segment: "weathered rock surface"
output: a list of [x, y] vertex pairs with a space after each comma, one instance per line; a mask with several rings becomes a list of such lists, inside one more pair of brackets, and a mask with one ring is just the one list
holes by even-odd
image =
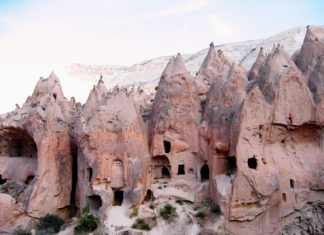
[[91, 92], [88, 100], [84, 106], [81, 114], [76, 123], [74, 131], [78, 145], [78, 208], [84, 208], [88, 203], [93, 211], [97, 212], [105, 218], [106, 209], [121, 201], [132, 206], [139, 204], [146, 194], [146, 190], [150, 182], [149, 157], [150, 156], [148, 144], [147, 131], [141, 116], [136, 108], [133, 98], [134, 94], [124, 89], [117, 88], [111, 92], [107, 92], [101, 79], [98, 84]]
[[[274, 46], [272, 51], [265, 56], [261, 49], [254, 64], [249, 72], [239, 64], [226, 57], [221, 50], [215, 51], [214, 45], [210, 44], [210, 49], [195, 78], [187, 70], [180, 54], [171, 58], [162, 75], [154, 98], [154, 93], [145, 93], [141, 87], [124, 88], [118, 87], [108, 91], [101, 78], [91, 91], [87, 101], [82, 107], [73, 99], [69, 102], [63, 95], [58, 79], [54, 74], [39, 81], [32, 96], [28, 98], [23, 107], [0, 117], [0, 227], [11, 228], [19, 224], [27, 224], [30, 217], [39, 217], [49, 213], [67, 217], [76, 205], [78, 212], [88, 204], [92, 212], [100, 216], [102, 222], [106, 219], [112, 206], [123, 204], [124, 208], [136, 207], [146, 200], [171, 197], [194, 202], [202, 201], [206, 197], [210, 197], [221, 207], [222, 215], [216, 227], [232, 234], [322, 234], [324, 230], [323, 218], [324, 214], [324, 54], [323, 29], [309, 26], [301, 50], [295, 54], [294, 61], [281, 45]], [[201, 228], [200, 233], [210, 233], [212, 228]]]
[[[262, 66], [255, 86], [250, 90], [245, 99], [239, 115], [240, 122], [236, 147], [237, 172], [229, 198], [223, 197], [224, 212], [229, 221], [228, 229], [236, 234], [246, 233], [261, 234], [277, 234], [285, 231], [292, 226], [297, 229], [296, 220], [302, 218], [305, 210], [316, 211], [317, 215], [323, 218], [322, 208], [324, 196], [323, 189], [323, 145], [323, 125], [317, 121], [315, 113], [316, 108], [312, 94], [307, 85], [307, 81], [281, 47], [277, 46], [268, 56]], [[322, 225], [314, 218], [312, 225], [318, 233], [322, 232]], [[312, 80], [312, 85], [321, 83], [317, 71]], [[301, 222], [299, 231], [307, 231], [306, 223]], [[304, 58], [302, 49], [299, 58]], [[299, 65], [304, 66], [307, 60]], [[309, 205], [314, 205], [310, 209]]]
[[310, 74], [313, 68], [315, 67], [320, 56], [323, 56], [324, 52], [324, 33], [322, 28], [318, 27], [308, 27], [307, 29], [305, 38], [301, 48], [295, 60], [296, 64], [305, 75], [305, 77], [308, 82], [308, 77]]
[[[9, 217], [11, 222], [5, 221], [0, 219], [0, 227], [14, 225], [15, 217], [28, 215], [32, 217], [41, 217], [48, 213], [55, 214], [68, 218], [69, 214], [69, 208], [71, 203], [72, 171], [72, 159], [70, 133], [70, 123], [73, 117], [75, 107], [71, 106], [64, 96], [61, 89], [58, 78], [52, 73], [49, 78], [39, 80], [32, 96], [28, 98], [22, 108], [18, 108], [12, 112], [1, 116], [0, 123], [0, 173], [2, 180], [3, 188], [12, 180], [20, 184], [26, 185], [25, 191], [21, 192], [24, 196], [9, 200], [8, 197], [4, 197], [4, 201], [0, 199], [0, 207], [8, 205], [9, 201], [14, 201], [14, 208], [7, 211], [0, 210]], [[17, 205], [19, 208], [19, 214], [17, 211]]]
[[248, 79], [250, 81], [256, 79], [258, 79], [257, 78], [259, 74], [260, 69], [265, 61], [265, 57], [266, 58], [263, 51], [263, 48], [261, 47], [258, 55], [255, 62], [254, 63], [251, 68], [249, 72]]
[[213, 83], [216, 77], [222, 77], [218, 79], [226, 79], [219, 74], [224, 70], [224, 67], [229, 66], [229, 65], [234, 62], [228, 60], [224, 55], [222, 51], [220, 50], [216, 51], [213, 43], [210, 43], [210, 47], [206, 57], [201, 65], [201, 66], [195, 79], [198, 88], [198, 92], [200, 96], [206, 95], [209, 90], [210, 87]]
[[196, 85], [193, 78], [185, 67], [182, 57], [178, 54], [175, 58], [171, 58], [162, 75], [157, 90], [152, 110], [152, 117], [150, 125], [150, 136], [153, 172], [153, 178], [159, 178], [163, 176], [180, 177], [184, 175], [189, 175], [189, 177], [195, 177], [200, 168], [201, 163], [197, 162], [198, 144], [198, 128], [200, 117], [200, 104]]

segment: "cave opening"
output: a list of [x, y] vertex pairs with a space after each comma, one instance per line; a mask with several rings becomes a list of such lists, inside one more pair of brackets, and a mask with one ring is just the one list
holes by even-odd
[[227, 157], [228, 165], [230, 170], [236, 170], [237, 168], [236, 157], [234, 156], [229, 156]]
[[35, 177], [34, 175], [30, 175], [26, 178], [25, 183], [26, 185], [30, 185], [33, 181]]
[[200, 172], [201, 178], [201, 182], [203, 182], [209, 180], [209, 166], [206, 164], [204, 164], [201, 168]]
[[178, 173], [176, 174], [181, 175], [185, 175], [185, 166], [183, 161], [181, 161], [178, 166]]
[[145, 202], [150, 201], [153, 199], [153, 194], [151, 190], [149, 189], [148, 189], [144, 198], [144, 200]]
[[2, 175], [0, 175], [0, 185], [1, 185], [5, 184], [7, 180], [2, 178]]
[[290, 179], [290, 187], [294, 189], [295, 187], [295, 181], [292, 179]]
[[171, 169], [170, 162], [167, 156], [165, 155], [158, 155], [152, 158], [152, 167], [153, 175], [154, 179], [165, 178], [169, 178]]
[[248, 159], [248, 167], [252, 169], [256, 169], [257, 167], [257, 160], [254, 155], [253, 157]]
[[114, 200], [113, 205], [116, 206], [121, 206], [124, 198], [124, 191], [120, 190], [116, 190], [115, 192], [114, 190]]
[[0, 130], [0, 156], [3, 157], [18, 157], [33, 158], [37, 158], [37, 147], [35, 142], [28, 132], [25, 129], [13, 127], [8, 127], [10, 128], [4, 128]]
[[88, 204], [90, 208], [91, 212], [94, 212], [92, 213], [96, 214], [98, 213], [100, 208], [102, 205], [102, 200], [100, 196], [98, 195], [92, 195], [87, 197]]
[[163, 166], [162, 168], [162, 172], [160, 173], [162, 173], [162, 177], [165, 178], [170, 178], [170, 173], [167, 167]]
[[88, 181], [91, 182], [92, 180], [93, 173], [93, 169], [90, 167], [87, 168], [88, 176]]
[[165, 140], [163, 141], [164, 149], [165, 153], [170, 153], [171, 149], [171, 143], [169, 141]]
[[285, 203], [286, 201], [286, 194], [284, 193], [282, 193], [282, 199]]

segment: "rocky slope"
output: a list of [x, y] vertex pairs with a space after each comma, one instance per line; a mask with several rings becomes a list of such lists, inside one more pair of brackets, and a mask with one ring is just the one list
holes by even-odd
[[[10, 231], [19, 226], [32, 227], [35, 219], [50, 213], [66, 218], [80, 212], [84, 206], [89, 205], [92, 213], [100, 218], [106, 232], [120, 234], [127, 232], [138, 235], [142, 232], [130, 228], [132, 220], [128, 220], [124, 224], [113, 215], [124, 217], [136, 208], [138, 218], [142, 218], [153, 227], [151, 234], [177, 234], [183, 232], [191, 234], [210, 234], [223, 232], [233, 234], [320, 234], [324, 233], [324, 148], [324, 78], [323, 67], [324, 29], [319, 27], [308, 27], [301, 49], [292, 56], [282, 44], [271, 45], [271, 50], [265, 54], [266, 47], [255, 49], [239, 63], [211, 43], [204, 59], [194, 75], [187, 69], [185, 61], [180, 54], [170, 58], [151, 94], [147, 95], [142, 87], [118, 87], [108, 90], [102, 78], [93, 88], [84, 104], [76, 103], [73, 97], [69, 102], [64, 96], [58, 79], [54, 73], [46, 79], [39, 80], [32, 95], [21, 108], [0, 117], [0, 227]], [[174, 205], [180, 200], [174, 221], [165, 221], [158, 216], [168, 202]], [[195, 208], [206, 214], [204, 220], [199, 220]], [[251, 54], [256, 58], [254, 64], [247, 66]]]

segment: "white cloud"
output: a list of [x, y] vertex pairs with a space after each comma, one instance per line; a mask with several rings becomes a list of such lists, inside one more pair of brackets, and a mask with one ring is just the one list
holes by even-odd
[[231, 37], [238, 34], [239, 32], [239, 28], [237, 25], [233, 25], [229, 23], [225, 23], [225, 21], [220, 19], [219, 15], [217, 14], [210, 14], [208, 17], [208, 24], [209, 26], [216, 36], [220, 36], [226, 38]]

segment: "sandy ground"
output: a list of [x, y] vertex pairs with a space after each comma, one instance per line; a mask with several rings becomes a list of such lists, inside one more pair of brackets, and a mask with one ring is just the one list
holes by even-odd
[[[146, 202], [138, 208], [138, 213], [136, 217], [130, 218], [130, 209], [123, 206], [113, 206], [108, 212], [108, 216], [105, 225], [109, 234], [119, 234], [116, 232], [132, 230], [131, 227], [137, 218], [142, 218], [148, 221], [155, 221], [151, 230], [147, 232], [138, 230], [135, 230], [147, 235], [197, 235], [201, 231], [202, 227], [214, 230], [221, 224], [222, 217], [210, 219], [211, 218], [206, 219], [203, 224], [195, 216], [198, 210], [194, 207], [197, 205], [193, 203], [195, 200], [195, 195], [201, 190], [208, 185], [208, 182], [202, 183], [195, 180], [189, 181], [182, 180], [172, 181], [165, 179], [155, 181], [151, 188], [155, 199]], [[176, 208], [177, 216], [171, 222], [165, 222], [159, 214], [160, 209], [167, 203]]]

